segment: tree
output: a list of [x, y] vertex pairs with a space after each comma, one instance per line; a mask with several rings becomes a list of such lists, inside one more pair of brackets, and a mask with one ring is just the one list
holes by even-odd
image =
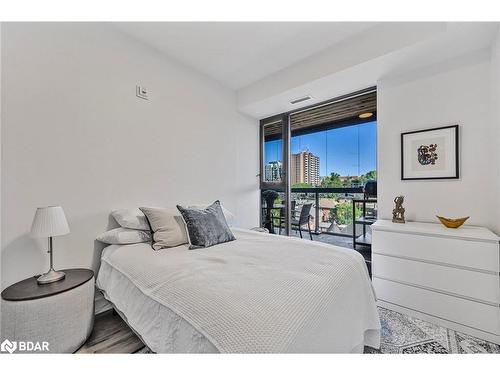
[[[338, 203], [335, 207], [330, 210], [331, 218], [336, 221], [338, 224], [342, 224], [346, 225], [351, 224], [353, 219], [353, 215], [352, 202], [345, 202], [341, 203]], [[361, 214], [361, 209], [356, 206], [356, 217], [359, 217]]]
[[338, 187], [342, 187], [342, 182], [339, 174], [332, 172], [330, 176], [325, 177], [323, 181], [322, 182], [321, 187], [326, 187], [324, 188], [331, 187], [329, 188]]
[[[334, 172], [331, 173], [331, 174], [323, 179], [320, 187], [327, 188], [331, 188], [342, 187], [342, 182], [340, 178], [340, 175]], [[336, 193], [328, 193], [322, 196], [326, 198], [336, 199], [340, 197], [340, 194]]]
[[293, 188], [312, 188], [312, 185], [308, 183], [296, 183], [291, 186]]
[[377, 175], [376, 171], [370, 171], [363, 176], [365, 177], [367, 181], [370, 180], [377, 180]]
[[365, 185], [367, 181], [372, 180], [376, 180], [377, 178], [376, 171], [370, 171], [365, 174], [360, 176], [359, 181], [360, 184]]

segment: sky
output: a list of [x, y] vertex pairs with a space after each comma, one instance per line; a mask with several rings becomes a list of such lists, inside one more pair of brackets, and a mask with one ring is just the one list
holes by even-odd
[[[320, 158], [320, 176], [326, 176], [334, 172], [344, 176], [354, 176], [361, 175], [376, 169], [376, 120], [362, 124], [334, 129], [305, 135], [297, 136], [291, 138], [291, 153], [297, 153], [308, 150]], [[272, 161], [282, 160], [281, 155], [282, 140], [265, 142], [264, 156], [266, 164]]]

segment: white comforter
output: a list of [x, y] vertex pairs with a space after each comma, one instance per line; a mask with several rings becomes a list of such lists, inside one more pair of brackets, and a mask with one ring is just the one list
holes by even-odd
[[[103, 253], [102, 262], [120, 272], [144, 294], [162, 306], [166, 307], [187, 322], [219, 351], [229, 353], [342, 352], [361, 351], [364, 345], [379, 347], [380, 324], [370, 281], [363, 258], [355, 251], [311, 241], [277, 236], [232, 228], [237, 240], [205, 249], [189, 250], [184, 246], [156, 251], [142, 244], [123, 246], [117, 251]], [[103, 266], [98, 276], [98, 285], [108, 297], [113, 293]], [[140, 334], [140, 327], [132, 327]], [[135, 304], [131, 299], [127, 304]]]

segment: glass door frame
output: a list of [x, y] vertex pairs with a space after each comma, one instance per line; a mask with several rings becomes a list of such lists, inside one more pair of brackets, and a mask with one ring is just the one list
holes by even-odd
[[[261, 193], [265, 190], [274, 190], [284, 192], [285, 198], [285, 234], [290, 237], [291, 229], [291, 214], [290, 210], [291, 204], [291, 178], [290, 174], [291, 142], [291, 137], [290, 116], [294, 114], [337, 102], [347, 99], [366, 94], [377, 90], [377, 86], [372, 86], [367, 88], [318, 103], [303, 107], [294, 109], [280, 114], [271, 116], [260, 120], [259, 156], [260, 174], [260, 181], [259, 185]], [[268, 182], [264, 180], [265, 176], [264, 163], [264, 150], [265, 146], [264, 131], [264, 126], [281, 121], [282, 125], [282, 179], [278, 182]], [[360, 193], [364, 192], [362, 188], [314, 188], [309, 192], [319, 191], [324, 192], [339, 192]], [[262, 199], [259, 195], [260, 221], [262, 224]], [[316, 202], [316, 217], [319, 217], [318, 212], [318, 202]], [[306, 189], [296, 189], [300, 191]], [[375, 110], [375, 119], [377, 119]]]
[[[285, 206], [284, 213], [285, 213], [284, 222], [285, 226], [284, 231], [286, 236], [290, 235], [291, 222], [290, 207], [291, 192], [290, 175], [290, 144], [291, 136], [289, 122], [290, 117], [288, 113], [284, 113], [276, 116], [269, 117], [260, 121], [260, 147], [259, 161], [260, 167], [260, 191], [269, 190], [274, 190], [283, 192], [285, 196], [284, 205]], [[282, 176], [281, 181], [275, 182], [271, 182], [265, 181], [264, 151], [265, 145], [265, 138], [264, 126], [277, 122], [281, 122], [282, 126], [282, 148], [281, 152], [282, 166]], [[262, 224], [262, 198], [260, 197], [259, 209], [260, 213], [260, 221]]]

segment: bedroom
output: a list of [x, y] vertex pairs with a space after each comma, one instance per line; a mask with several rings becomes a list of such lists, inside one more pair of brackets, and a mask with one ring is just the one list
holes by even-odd
[[[500, 353], [500, 166], [500, 22], [380, 22], [385, 18], [353, 22], [72, 22], [58, 22], [1, 22], [1, 220], [2, 352], [89, 353], [429, 353]], [[436, 216], [468, 219], [459, 229], [447, 228]]]

